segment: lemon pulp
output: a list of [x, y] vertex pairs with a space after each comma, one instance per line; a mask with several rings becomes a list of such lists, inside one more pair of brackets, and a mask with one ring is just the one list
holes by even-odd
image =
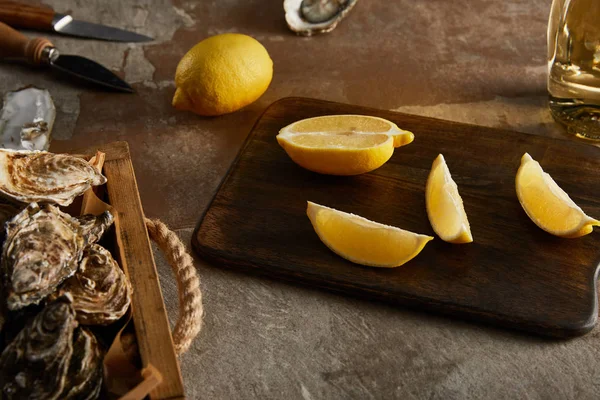
[[526, 213], [534, 223], [547, 232], [560, 237], [573, 238], [582, 236], [591, 233], [594, 226], [600, 225], [599, 221], [586, 215], [583, 211], [554, 180], [550, 175], [543, 171], [539, 163], [532, 158], [529, 154], [525, 153], [522, 158], [520, 167], [515, 178], [516, 190], [519, 201]]
[[415, 137], [411, 132], [400, 129], [393, 123], [382, 118], [360, 115], [333, 115], [306, 119], [295, 122], [281, 129], [277, 137], [278, 142], [294, 162], [307, 169], [318, 173], [336, 175], [355, 175], [369, 172], [380, 167], [389, 160], [393, 153], [395, 148], [411, 143]]
[[453, 243], [468, 243], [473, 241], [469, 223], [462, 199], [458, 191], [458, 188], [450, 173], [449, 169], [442, 154], [440, 154], [434, 161], [426, 185], [426, 208], [429, 220], [435, 232], [442, 240]]
[[359, 216], [340, 211], [310, 202], [308, 202], [307, 213], [315, 231], [323, 243], [335, 253], [348, 260], [358, 264], [377, 267], [396, 267], [404, 264], [417, 256], [428, 242], [434, 238], [429, 236], [418, 234], [398, 228], [374, 222]]

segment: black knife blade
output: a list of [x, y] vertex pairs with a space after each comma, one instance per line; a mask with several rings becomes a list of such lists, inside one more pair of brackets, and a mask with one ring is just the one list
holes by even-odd
[[30, 39], [25, 36], [4, 23], [0, 22], [0, 58], [23, 58], [35, 65], [47, 66], [53, 69], [87, 81], [111, 89], [130, 93], [134, 91], [129, 85], [116, 75], [101, 65], [93, 61], [83, 57], [72, 55], [61, 55], [51, 42], [48, 39], [39, 37]]
[[69, 15], [59, 14], [55, 14], [52, 23], [53, 31], [60, 33], [80, 37], [90, 38], [110, 41], [133, 42], [141, 42], [152, 41], [153, 38], [133, 32], [113, 27], [83, 21], [75, 20]]
[[60, 72], [68, 74], [76, 77], [114, 90], [131, 93], [135, 92], [132, 87], [112, 72], [96, 62], [81, 56], [73, 55], [61, 55], [55, 52], [48, 61], [50, 67]]

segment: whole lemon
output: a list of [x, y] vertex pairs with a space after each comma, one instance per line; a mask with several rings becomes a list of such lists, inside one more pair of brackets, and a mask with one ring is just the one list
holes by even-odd
[[183, 110], [188, 110], [204, 116], [212, 116], [226, 114], [240, 109], [258, 99], [267, 89], [272, 79], [273, 69], [273, 63], [267, 51], [255, 38], [241, 34], [227, 33], [210, 37], [198, 43], [186, 53], [179, 63], [176, 70], [175, 81], [177, 87], [172, 103], [175, 108]]

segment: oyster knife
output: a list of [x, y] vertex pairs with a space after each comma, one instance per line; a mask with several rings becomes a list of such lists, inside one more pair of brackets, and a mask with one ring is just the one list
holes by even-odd
[[30, 5], [8, 0], [0, 0], [0, 21], [14, 27], [55, 32], [66, 35], [112, 41], [129, 42], [142, 42], [154, 40], [152, 38], [133, 32], [117, 28], [73, 19], [70, 15], [55, 13], [53, 9], [48, 7], [43, 7]]
[[104, 87], [118, 91], [129, 92], [135, 91], [128, 84], [116, 75], [101, 65], [93, 61], [83, 57], [74, 55], [61, 55], [49, 40], [44, 38], [39, 38], [29, 39], [17, 31], [0, 21], [0, 58], [24, 58], [36, 65], [47, 66], [53, 69]]

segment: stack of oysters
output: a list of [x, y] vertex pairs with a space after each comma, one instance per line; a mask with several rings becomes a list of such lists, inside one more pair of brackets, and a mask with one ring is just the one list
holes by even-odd
[[2, 235], [3, 243], [0, 264], [0, 327], [2, 331], [0, 347], [0, 399], [94, 399], [98, 397], [102, 386], [102, 349], [90, 326], [111, 324], [124, 316], [130, 306], [132, 289], [129, 281], [109, 251], [97, 243], [114, 220], [109, 210], [98, 216], [90, 215], [74, 217], [62, 211], [58, 206], [67, 206], [91, 187], [106, 183], [106, 178], [92, 165], [83, 159], [67, 155], [35, 151], [20, 151], [0, 150], [0, 195], [9, 202], [0, 205], [0, 221], [5, 226]]

